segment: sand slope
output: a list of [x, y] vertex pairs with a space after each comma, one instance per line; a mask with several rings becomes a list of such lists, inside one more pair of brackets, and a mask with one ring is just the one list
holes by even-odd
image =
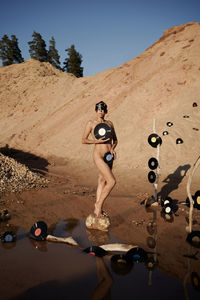
[[[117, 152], [118, 158], [115, 163], [114, 171], [119, 183], [116, 189], [130, 189], [138, 182], [147, 182], [146, 176], [149, 170], [147, 164], [149, 158], [156, 155], [156, 150], [147, 143], [147, 138], [152, 132], [153, 118], [156, 118], [156, 128], [159, 135], [165, 130], [169, 131], [169, 136], [162, 136], [161, 157], [161, 178], [164, 179], [168, 174], [185, 170], [184, 166], [193, 164], [199, 154], [200, 142], [200, 69], [199, 51], [200, 47], [200, 23], [193, 22], [168, 29], [159, 40], [137, 57], [116, 68], [110, 69], [90, 77], [78, 78], [55, 69], [48, 63], [43, 63], [30, 59], [23, 63], [0, 68], [0, 146], [7, 144], [11, 147], [31, 152], [46, 158], [55, 157], [63, 158], [63, 169], [81, 176], [82, 181], [89, 184], [96, 182], [96, 171], [93, 166], [91, 155], [93, 146], [81, 144], [82, 133], [87, 120], [95, 117], [94, 110], [95, 103], [101, 100], [105, 101], [108, 105], [109, 112], [107, 118], [113, 120], [119, 141]], [[183, 139], [184, 143], [177, 146], [176, 141], [179, 137]], [[169, 121], [173, 122], [173, 126], [169, 128], [165, 123]], [[192, 102], [197, 102], [198, 106], [194, 108]], [[190, 118], [183, 118], [186, 114]]]

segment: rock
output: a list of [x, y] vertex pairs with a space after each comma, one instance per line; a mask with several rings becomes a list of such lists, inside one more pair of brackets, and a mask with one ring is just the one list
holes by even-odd
[[97, 217], [92, 214], [90, 214], [86, 219], [86, 227], [90, 229], [95, 229], [103, 231], [108, 231], [108, 229], [110, 225], [110, 218], [107, 216]]

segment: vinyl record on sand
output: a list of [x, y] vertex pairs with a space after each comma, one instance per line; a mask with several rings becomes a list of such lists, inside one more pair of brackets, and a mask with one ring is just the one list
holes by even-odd
[[156, 134], [152, 133], [154, 134], [150, 134], [148, 138], [148, 142], [152, 147], [156, 148], [157, 146], [162, 144], [162, 140], [161, 137]]
[[158, 160], [155, 158], [153, 157], [149, 159], [148, 164], [149, 168], [152, 170], [156, 169], [158, 166]]
[[156, 175], [154, 171], [150, 171], [148, 174], [148, 179], [150, 183], [154, 183], [156, 180]]

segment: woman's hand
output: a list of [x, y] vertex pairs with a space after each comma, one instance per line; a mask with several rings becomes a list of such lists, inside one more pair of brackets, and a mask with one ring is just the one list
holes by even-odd
[[116, 158], [116, 153], [112, 147], [110, 151], [110, 152], [114, 158], [115, 160]]
[[95, 144], [99, 144], [104, 143], [110, 140], [110, 138], [104, 139], [104, 137], [99, 138], [101, 139], [97, 139], [95, 140]]

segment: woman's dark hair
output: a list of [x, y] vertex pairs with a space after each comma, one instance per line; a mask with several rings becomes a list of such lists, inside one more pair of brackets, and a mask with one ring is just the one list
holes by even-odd
[[98, 111], [100, 109], [104, 111], [106, 114], [107, 112], [107, 105], [102, 101], [101, 101], [95, 105], [95, 111]]

